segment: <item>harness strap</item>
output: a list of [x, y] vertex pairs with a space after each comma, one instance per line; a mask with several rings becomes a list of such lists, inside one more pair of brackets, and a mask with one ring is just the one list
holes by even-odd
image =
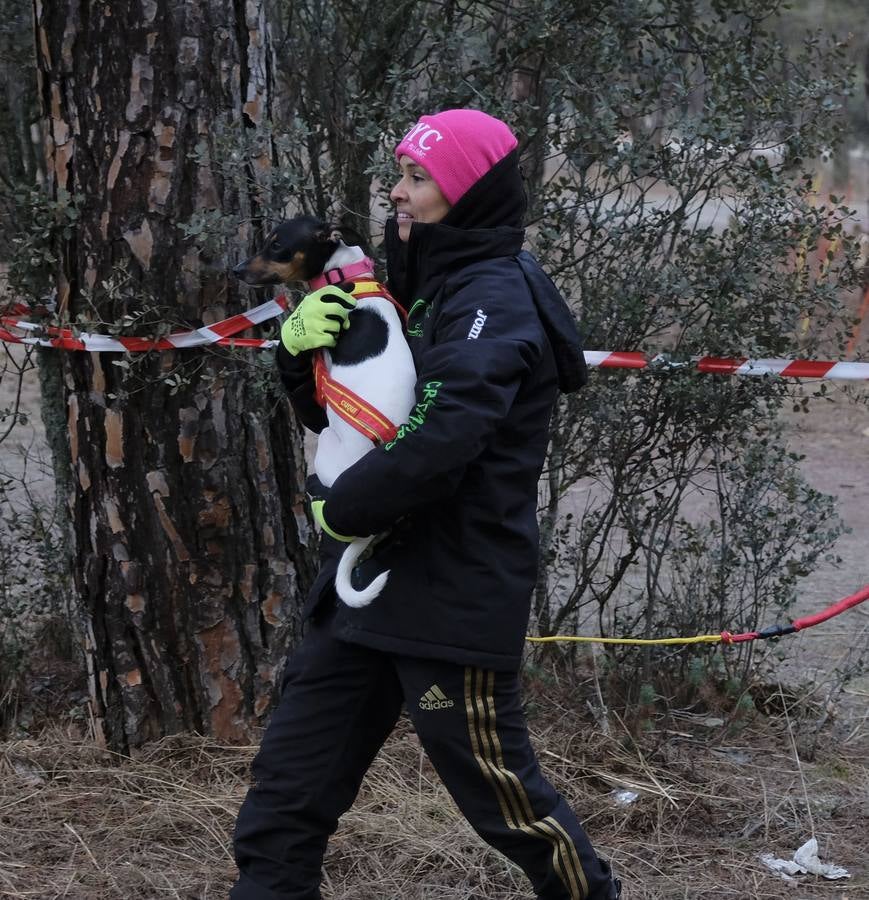
[[[374, 407], [349, 389], [334, 379], [328, 372], [323, 351], [317, 351], [314, 355], [315, 398], [320, 405], [331, 409], [363, 435], [376, 443], [386, 443], [394, 439], [397, 433], [397, 427]], [[360, 280], [354, 282], [352, 294], [357, 300], [369, 297], [379, 297], [389, 300], [401, 315], [403, 322], [408, 318], [406, 312], [391, 296], [384, 286], [374, 280]]]
[[309, 284], [311, 288], [316, 289], [329, 285], [336, 285], [351, 280], [354, 276], [370, 274], [374, 270], [375, 264], [368, 256], [363, 259], [345, 266], [328, 270], [310, 280]]
[[353, 288], [351, 292], [352, 296], [358, 300], [367, 298], [376, 297], [384, 299], [390, 302], [398, 313], [402, 321], [403, 325], [406, 325], [408, 317], [408, 312], [399, 302], [395, 300], [384, 285], [374, 280], [361, 279], [357, 280], [352, 280]]
[[328, 407], [362, 434], [376, 443], [387, 443], [397, 435], [397, 427], [386, 417], [356, 394], [332, 378], [327, 371], [322, 353], [317, 353], [314, 362], [314, 370], [317, 402], [322, 406]]

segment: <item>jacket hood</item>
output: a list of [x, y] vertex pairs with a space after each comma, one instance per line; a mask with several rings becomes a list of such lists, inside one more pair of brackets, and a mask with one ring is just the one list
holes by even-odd
[[464, 229], [493, 228], [504, 226], [521, 229], [527, 208], [527, 196], [519, 165], [518, 150], [514, 149], [482, 176], [450, 209], [441, 224]]
[[518, 153], [515, 149], [482, 176], [456, 203], [440, 223], [413, 223], [407, 243], [399, 239], [397, 221], [394, 217], [387, 221], [385, 235], [389, 287], [396, 298], [407, 307], [421, 297], [429, 300], [449, 273], [479, 260], [512, 255], [520, 251], [524, 240], [522, 221], [528, 203], [518, 164]]

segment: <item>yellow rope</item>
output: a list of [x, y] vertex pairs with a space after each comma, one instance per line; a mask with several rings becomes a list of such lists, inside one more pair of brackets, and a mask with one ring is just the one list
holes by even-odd
[[784, 626], [779, 625], [770, 627], [757, 632], [748, 632], [734, 635], [727, 631], [716, 634], [655, 639], [595, 637], [558, 635], [539, 637], [526, 636], [526, 641], [536, 643], [573, 642], [650, 646], [648, 645], [683, 645], [705, 643], [724, 643], [729, 645], [751, 641], [757, 639], [775, 638], [798, 632], [827, 620], [861, 603], [869, 601], [869, 585], [865, 585], [861, 590], [851, 596], [839, 601], [816, 615], [803, 618]]
[[526, 637], [527, 642], [542, 643], [565, 642], [580, 642], [629, 645], [665, 645], [711, 643], [719, 643], [723, 641], [720, 634], [685, 637], [654, 639], [618, 638], [570, 636], [558, 635], [542, 637]]

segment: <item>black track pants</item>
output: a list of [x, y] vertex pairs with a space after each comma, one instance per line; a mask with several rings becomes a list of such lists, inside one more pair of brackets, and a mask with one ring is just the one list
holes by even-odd
[[553, 900], [607, 900], [610, 877], [565, 801], [542, 776], [529, 741], [520, 703], [518, 675], [392, 655], [335, 640], [325, 630], [314, 627], [288, 662], [281, 700], [274, 713], [253, 766], [255, 782], [240, 811], [235, 831], [235, 852], [241, 875], [231, 894], [232, 900], [315, 900], [320, 897], [321, 865], [328, 838], [355, 798], [366, 771], [395, 724], [405, 702], [423, 748], [460, 809], [480, 836], [526, 871], [538, 898]]

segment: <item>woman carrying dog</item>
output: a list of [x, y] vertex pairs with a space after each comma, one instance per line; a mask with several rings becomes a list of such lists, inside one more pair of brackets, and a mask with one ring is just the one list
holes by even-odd
[[[417, 369], [416, 406], [393, 440], [376, 447], [339, 477], [328, 491], [314, 485], [312, 510], [323, 530], [323, 566], [305, 606], [307, 633], [287, 663], [281, 697], [252, 768], [256, 782], [240, 811], [234, 841], [240, 877], [230, 896], [236, 900], [316, 900], [326, 844], [405, 705], [424, 749], [463, 814], [482, 837], [525, 871], [538, 898], [549, 900], [615, 900], [621, 891], [568, 806], [542, 775], [533, 752], [521, 708], [519, 670], [538, 564], [537, 485], [547, 448], [549, 419], [559, 390], [576, 390], [585, 380], [585, 366], [575, 326], [562, 298], [522, 245], [526, 198], [518, 163], [517, 140], [505, 123], [467, 108], [421, 117], [395, 149], [401, 177], [390, 194], [397, 213], [386, 225], [389, 290], [408, 312], [407, 335]], [[331, 347], [345, 322], [352, 328], [352, 297], [335, 289], [305, 298], [296, 315], [309, 316], [304, 350], [292, 342], [300, 328], [285, 331], [278, 359], [284, 384], [303, 423], [319, 432], [327, 420], [314, 401], [309, 346]], [[336, 599], [333, 574], [345, 540], [387, 532], [359, 573], [364, 584], [380, 571], [392, 570], [382, 594], [368, 608], [350, 609]]]

